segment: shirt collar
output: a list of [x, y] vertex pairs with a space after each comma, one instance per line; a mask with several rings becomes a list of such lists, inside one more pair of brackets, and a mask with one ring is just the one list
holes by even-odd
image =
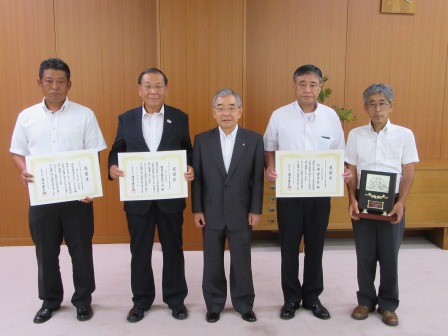
[[225, 138], [229, 137], [233, 139], [236, 137], [236, 134], [238, 130], [238, 125], [236, 125], [236, 126], [232, 132], [228, 135], [225, 134], [223, 130], [222, 130], [220, 126], [218, 128], [219, 132], [221, 137], [225, 139]]
[[[390, 132], [393, 127], [393, 125], [390, 121], [390, 119], [389, 118], [386, 124], [380, 132], [384, 132], [386, 133]], [[371, 121], [370, 120], [368, 125], [371, 132], [372, 132], [376, 133], [372, 125]]]
[[319, 108], [319, 104], [320, 103], [316, 102], [316, 109], [312, 112], [305, 113], [301, 108], [297, 101], [296, 102], [295, 100], [294, 105], [296, 109], [300, 114], [303, 118], [311, 117], [311, 121], [315, 121], [316, 115], [318, 115]]
[[[56, 111], [57, 112], [64, 111], [67, 109], [70, 103], [70, 102], [67, 96], [60, 110]], [[51, 111], [48, 109], [45, 103], [45, 96], [42, 100], [41, 105], [42, 109], [46, 112], [55, 113], [55, 112]]]
[[[144, 102], [142, 105], [142, 119], [145, 115], [149, 115], [151, 114], [147, 113], [144, 107]], [[159, 112], [155, 112], [152, 114], [160, 113], [163, 117], [164, 115], [164, 104], [162, 104], [162, 106]]]

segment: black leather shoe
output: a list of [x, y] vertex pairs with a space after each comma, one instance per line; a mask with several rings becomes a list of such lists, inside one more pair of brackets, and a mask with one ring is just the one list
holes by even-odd
[[144, 315], [145, 311], [149, 310], [149, 308], [147, 309], [142, 308], [135, 306], [134, 306], [129, 312], [127, 316], [127, 321], [132, 323], [140, 321], [144, 318]]
[[257, 321], [257, 319], [255, 314], [252, 310], [247, 312], [241, 313], [242, 319], [248, 322], [253, 322]]
[[84, 307], [78, 307], [76, 308], [77, 314], [77, 319], [80, 321], [86, 321], [91, 319], [93, 315], [93, 311], [91, 305]]
[[300, 303], [285, 303], [281, 309], [280, 314], [280, 316], [281, 318], [286, 320], [291, 319], [294, 317], [295, 317], [295, 311], [299, 309], [300, 307]]
[[186, 319], [188, 316], [188, 311], [185, 305], [181, 304], [183, 305], [174, 306], [169, 308], [172, 310], [172, 315], [175, 319], [182, 320]]
[[207, 312], [206, 317], [206, 321], [210, 323], [214, 323], [218, 321], [220, 318], [220, 313], [218, 312]]
[[42, 307], [36, 314], [33, 320], [34, 323], [43, 323], [47, 321], [52, 317], [52, 314], [55, 310], [56, 312], [59, 308], [60, 307], [54, 308], [50, 308]]
[[318, 318], [323, 319], [325, 320], [330, 318], [330, 314], [326, 308], [320, 303], [316, 303], [310, 306], [303, 304], [303, 307], [306, 309], [311, 310], [314, 316]]

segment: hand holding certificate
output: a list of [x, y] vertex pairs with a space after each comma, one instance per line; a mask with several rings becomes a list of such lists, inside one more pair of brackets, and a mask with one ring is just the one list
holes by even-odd
[[319, 197], [344, 196], [344, 182], [343, 175], [344, 169], [343, 150], [330, 150], [328, 151], [276, 151], [275, 158], [275, 165], [278, 176], [276, 180], [276, 197]]
[[82, 150], [76, 151], [56, 153], [47, 155], [34, 155], [25, 157], [27, 169], [34, 177], [34, 183], [28, 183], [30, 202], [32, 206], [70, 201], [103, 196], [98, 156], [97, 150]]
[[122, 153], [118, 153], [118, 161], [120, 169], [124, 171], [124, 176], [119, 178], [120, 194], [120, 201], [126, 201], [147, 200], [181, 198], [188, 197], [188, 184], [183, 175], [187, 171], [186, 154], [185, 150], [178, 151], [146, 152]]

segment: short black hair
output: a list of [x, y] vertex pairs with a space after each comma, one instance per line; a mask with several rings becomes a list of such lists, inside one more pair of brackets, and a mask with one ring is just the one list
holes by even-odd
[[143, 71], [142, 71], [138, 78], [138, 84], [141, 85], [142, 78], [145, 74], [152, 73], [160, 74], [163, 76], [164, 80], [164, 84], [167, 85], [168, 85], [168, 81], [167, 77], [160, 69], [154, 68], [149, 68]]
[[45, 60], [40, 64], [39, 71], [39, 79], [42, 80], [44, 71], [50, 69], [57, 70], [61, 70], [65, 72], [68, 81], [70, 81], [70, 69], [69, 67], [62, 59], [58, 58], [50, 58]]
[[297, 79], [296, 78], [305, 74], [313, 74], [317, 76], [318, 77], [321, 84], [323, 83], [323, 77], [322, 72], [317, 66], [310, 64], [305, 64], [307, 65], [303, 65], [296, 69], [293, 76], [293, 80]]

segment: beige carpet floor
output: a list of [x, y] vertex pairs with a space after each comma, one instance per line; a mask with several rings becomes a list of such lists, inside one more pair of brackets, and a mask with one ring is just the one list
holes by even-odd
[[[283, 302], [280, 284], [280, 252], [276, 243], [254, 243], [252, 259], [256, 296], [254, 309], [259, 320], [254, 323], [246, 323], [231, 307], [229, 299], [219, 322], [211, 325], [204, 320], [206, 311], [201, 290], [202, 264], [202, 252], [186, 252], [186, 269], [189, 292], [186, 302], [190, 313], [189, 319], [182, 321], [174, 320], [161, 298], [161, 281], [162, 257], [160, 246], [156, 245], [153, 257], [156, 280], [157, 295], [154, 305], [141, 322], [133, 324], [126, 322], [127, 311], [131, 308], [130, 275], [129, 269], [130, 257], [129, 248], [127, 244], [107, 245], [94, 245], [94, 253], [97, 288], [93, 300], [94, 317], [88, 322], [77, 322], [70, 300], [73, 290], [70, 259], [64, 245], [61, 255], [61, 266], [65, 288], [65, 297], [62, 308], [56, 312], [51, 320], [41, 325], [34, 324], [32, 320], [41, 303], [37, 296], [37, 273], [33, 247], [0, 247], [0, 321], [1, 335], [59, 335], [63, 336], [78, 335], [192, 335], [196, 336], [215, 335], [244, 336], [257, 335], [400, 335], [443, 336], [448, 335], [448, 253], [419, 238], [409, 238], [404, 241], [400, 254], [400, 284], [401, 302], [397, 313], [400, 319], [400, 326], [390, 327], [383, 324], [379, 314], [373, 312], [366, 321], [355, 321], [349, 316], [356, 303], [356, 266], [354, 246], [351, 239], [328, 239], [324, 255], [325, 292], [321, 295], [321, 301], [329, 310], [332, 316], [330, 320], [324, 321], [316, 319], [309, 311], [300, 309], [293, 320], [286, 321], [279, 319], [279, 310]], [[229, 254], [225, 253], [228, 271]]]

